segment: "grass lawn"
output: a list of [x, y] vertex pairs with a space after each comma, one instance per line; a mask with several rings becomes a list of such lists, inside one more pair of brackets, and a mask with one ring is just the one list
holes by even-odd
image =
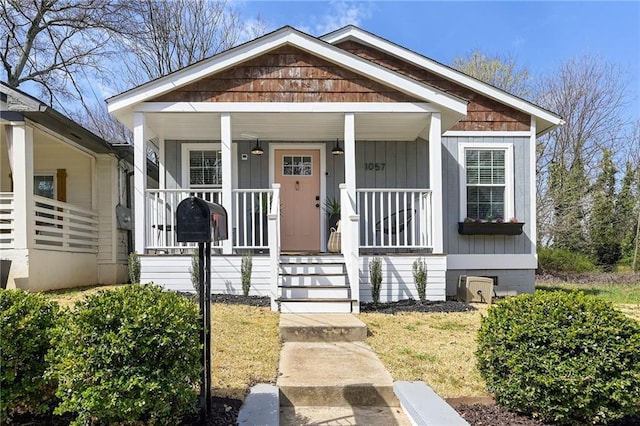
[[[430, 385], [439, 395], [446, 398], [461, 397], [478, 397], [487, 396], [484, 382], [477, 371], [474, 353], [476, 349], [476, 335], [480, 325], [481, 316], [486, 313], [488, 306], [483, 304], [474, 304], [476, 311], [460, 313], [404, 313], [393, 315], [372, 313], [360, 314], [359, 318], [366, 323], [370, 331], [367, 342], [378, 355], [395, 380], [423, 381]], [[555, 283], [538, 285], [538, 291], [569, 291], [576, 288], [611, 302], [625, 314], [640, 321], [640, 284], [589, 284]]]
[[[243, 400], [250, 387], [257, 383], [275, 383], [277, 373], [280, 347], [278, 324], [279, 316], [268, 308], [236, 305], [213, 304], [212, 309], [212, 392], [214, 396], [234, 398]], [[45, 293], [62, 306], [69, 308], [86, 296], [102, 290], [111, 290], [121, 286], [104, 286], [79, 288]]]
[[486, 311], [486, 305], [478, 305], [478, 311], [459, 313], [402, 313], [394, 315], [375, 313], [360, 314], [359, 318], [368, 325], [369, 335], [367, 342], [377, 354], [395, 380], [422, 381], [427, 382], [441, 397], [487, 396], [484, 382], [475, 368], [476, 331], [479, 327], [481, 314]]
[[[476, 349], [476, 335], [482, 316], [489, 306], [475, 303], [476, 311], [457, 313], [402, 313], [394, 315], [375, 313], [359, 314], [359, 318], [367, 324], [369, 331], [367, 342], [378, 355], [395, 380], [425, 381], [441, 396], [446, 398], [487, 396], [484, 382], [477, 371], [474, 353]], [[276, 378], [280, 348], [278, 329], [279, 315], [268, 308], [237, 305], [214, 304], [212, 309], [213, 377], [213, 393], [217, 396], [243, 399], [249, 388], [256, 383], [274, 383]], [[577, 288], [613, 303], [626, 314], [640, 321], [640, 284], [554, 284], [540, 284], [537, 291], [568, 291]], [[69, 307], [86, 295], [105, 289], [112, 289], [118, 286], [77, 289], [48, 293], [55, 300], [64, 306]]]

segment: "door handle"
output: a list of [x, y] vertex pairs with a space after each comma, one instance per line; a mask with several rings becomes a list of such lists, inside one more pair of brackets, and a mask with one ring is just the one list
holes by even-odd
[[296, 191], [299, 190], [300, 187], [299, 182], [300, 181], [296, 181], [295, 185], [295, 189]]
[[317, 202], [315, 206], [318, 208], [320, 207], [320, 204], [318, 203]]

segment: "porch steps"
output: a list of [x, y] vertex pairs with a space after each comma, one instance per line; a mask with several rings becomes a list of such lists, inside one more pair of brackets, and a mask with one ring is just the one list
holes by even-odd
[[281, 256], [279, 283], [279, 296], [280, 312], [285, 313], [350, 313], [352, 308], [351, 292], [344, 262], [341, 256], [329, 255], [312, 255], [308, 256]]

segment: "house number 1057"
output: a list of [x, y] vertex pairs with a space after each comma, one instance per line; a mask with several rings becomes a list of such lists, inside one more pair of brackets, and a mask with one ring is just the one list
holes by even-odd
[[386, 163], [375, 163], [371, 162], [369, 163], [364, 163], [364, 166], [365, 170], [370, 171], [383, 171], [385, 168]]

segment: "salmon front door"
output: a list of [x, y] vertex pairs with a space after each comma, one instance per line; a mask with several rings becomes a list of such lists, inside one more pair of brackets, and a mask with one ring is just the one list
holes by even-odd
[[320, 200], [320, 150], [282, 150], [276, 149], [275, 154], [275, 181], [281, 184], [281, 251], [319, 251], [321, 247], [320, 242], [320, 219], [321, 215]]

